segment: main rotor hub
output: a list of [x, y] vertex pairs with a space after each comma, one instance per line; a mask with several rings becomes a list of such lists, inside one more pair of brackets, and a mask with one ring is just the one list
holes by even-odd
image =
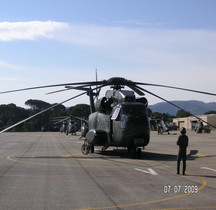
[[109, 79], [108, 82], [109, 83], [111, 83], [113, 85], [127, 85], [125, 84], [129, 81], [124, 78], [120, 77], [113, 77]]
[[111, 79], [107, 80], [107, 83], [111, 85], [111, 88], [118, 90], [119, 90], [129, 83], [130, 83], [130, 81], [125, 79], [126, 78], [118, 77], [112, 77], [114, 78], [109, 78]]

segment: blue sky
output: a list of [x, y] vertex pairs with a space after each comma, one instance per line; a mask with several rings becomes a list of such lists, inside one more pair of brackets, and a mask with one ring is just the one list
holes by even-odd
[[[212, 0], [80, 0], [9, 0], [5, 1], [0, 0], [0, 91], [32, 86], [85, 81], [94, 81], [96, 68], [100, 80], [118, 76], [127, 78], [133, 81], [162, 84], [215, 92], [216, 64], [216, 1]], [[69, 91], [48, 96], [44, 93], [57, 89], [42, 90], [38, 90], [0, 95], [0, 104], [14, 103], [20, 106], [24, 106], [25, 101], [29, 99], [39, 99], [51, 103], [60, 102], [76, 95], [79, 91]], [[159, 88], [143, 87], [168, 100], [201, 100], [207, 102], [215, 101], [215, 97]], [[66, 107], [80, 103], [88, 103], [88, 96], [83, 96], [78, 99], [67, 103]], [[146, 94], [150, 105], [161, 101], [156, 98]]]

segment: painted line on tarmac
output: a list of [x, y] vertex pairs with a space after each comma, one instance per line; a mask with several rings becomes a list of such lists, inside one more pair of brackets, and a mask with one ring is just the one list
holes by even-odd
[[206, 155], [201, 153], [199, 153], [193, 156], [196, 157], [201, 158], [206, 157]]
[[154, 209], [155, 210], [190, 210], [203, 209], [201, 210], [208, 209], [216, 209], [216, 206], [200, 206], [196, 207], [188, 207], [182, 208], [184, 207], [180, 208], [168, 208]]
[[[87, 156], [82, 156], [82, 154], [78, 153], [74, 154], [66, 154], [58, 156], [53, 156], [57, 158], [77, 160], [91, 161], [104, 162], [108, 162], [106, 161], [110, 159], [108, 157], [107, 159], [102, 156], [95, 155]], [[36, 156], [36, 155], [28, 157], [29, 156], [23, 156], [23, 158], [21, 154], [12, 154], [7, 156], [7, 159], [13, 161], [18, 161], [19, 158], [19, 162], [27, 163], [31, 163], [33, 162], [24, 161], [20, 161], [20, 159], [25, 158], [33, 158], [42, 157], [40, 156]], [[128, 159], [120, 159], [120, 157], [118, 156], [114, 157], [117, 159], [119, 163], [125, 163], [127, 164], [129, 162], [137, 162], [137, 161], [142, 163], [156, 163], [159, 161], [150, 160], [146, 160]], [[50, 158], [50, 156], [45, 156], [44, 154], [43, 158]], [[20, 156], [21, 157], [16, 157], [16, 156]]]
[[204, 169], [216, 172], [216, 170], [211, 168], [205, 167], [201, 167], [201, 169]]
[[[192, 193], [187, 193], [189, 194], [179, 194], [179, 195], [167, 198], [158, 199], [149, 201], [141, 202], [137, 203], [125, 204], [121, 204], [117, 206], [120, 208], [126, 208], [138, 206], [147, 205], [173, 200], [182, 198], [186, 196], [192, 195]], [[40, 165], [46, 165], [48, 164], [46, 163], [38, 163], [34, 162], [22, 161], [20, 159], [16, 159], [16, 154], [12, 155], [9, 155], [7, 158], [7, 159], [12, 161], [19, 162], [17, 161], [24, 163]], [[105, 207], [95, 208], [83, 208], [79, 210], [90, 210], [109, 209], [113, 209], [117, 207], [115, 206], [103, 206]], [[201, 177], [197, 177], [199, 178], [201, 182], [201, 186], [199, 187], [199, 191], [203, 190], [207, 185], [207, 181]], [[73, 164], [67, 165], [61, 164], [49, 164], [47, 165], [59, 166], [78, 166], [76, 165], [71, 165]], [[114, 168], [113, 166], [111, 167], [109, 165], [109, 168]], [[97, 166], [99, 167], [106, 167], [104, 166]], [[92, 166], [95, 167], [97, 167], [96, 166]], [[142, 162], [144, 162], [143, 160]], [[153, 160], [152, 162], [154, 162]], [[122, 163], [124, 163], [123, 161]], [[116, 167], [118, 167], [117, 165]]]
[[[126, 204], [122, 204], [114, 206], [107, 206], [92, 208], [83, 208], [78, 210], [93, 210], [110, 209], [115, 209], [116, 207], [121, 208], [127, 208], [131, 207], [147, 205], [159, 203], [168, 201], [173, 200], [179, 199], [187, 196], [194, 195], [193, 193], [189, 193], [187, 194], [179, 194], [179, 195], [167, 198], [158, 199], [149, 201], [142, 202], [136, 203]], [[199, 192], [204, 189], [207, 185], [207, 181], [203, 178], [199, 176], [198, 177], [201, 182], [201, 186], [199, 188]], [[176, 210], [179, 209], [181, 210], [181, 208], [176, 208]], [[168, 210], [172, 210], [174, 208], [172, 208]]]
[[206, 157], [206, 154], [200, 153], [193, 154], [192, 150], [189, 155], [188, 153], [188, 157], [191, 158], [189, 157], [195, 158], [193, 157], [198, 158], [202, 158]]
[[136, 168], [134, 170], [138, 171], [152, 175], [158, 175], [153, 169], [149, 168], [147, 168], [148, 171], [142, 169]]
[[[36, 158], [41, 156], [33, 156], [27, 157], [29, 156], [22, 157], [20, 154], [15, 154], [7, 156], [7, 159], [11, 161], [27, 164], [38, 165], [48, 166], [47, 165], [60, 167], [64, 166], [65, 167], [72, 167], [70, 166], [76, 167], [80, 167], [80, 165], [75, 162], [73, 162], [70, 164], [58, 163], [60, 164], [54, 163], [47, 163], [40, 162], [26, 161], [26, 159], [38, 159]], [[83, 161], [98, 162], [105, 163], [108, 161], [102, 157], [92, 156], [89, 158], [84, 156], [84, 158], [82, 157], [76, 157], [76, 154], [72, 155], [73, 154], [65, 154], [67, 155], [59, 156], [56, 158], [68, 159], [70, 158], [71, 160], [78, 161], [76, 160]], [[109, 168], [116, 168], [120, 167], [118, 165], [114, 166], [98, 165], [91, 165], [85, 167], [96, 168], [102, 168], [100, 167]], [[119, 160], [118, 158], [118, 163], [121, 164], [126, 164], [135, 162], [137, 160]], [[146, 163], [157, 163], [156, 161], [146, 160], [139, 160], [139, 162]], [[133, 168], [133, 166], [128, 166], [124, 168]], [[43, 156], [43, 158], [49, 158], [49, 156]], [[25, 160], [21, 159], [24, 158]], [[18, 156], [20, 155], [20, 157]], [[154, 167], [153, 165], [152, 167]], [[17, 156], [19, 157], [16, 157]]]

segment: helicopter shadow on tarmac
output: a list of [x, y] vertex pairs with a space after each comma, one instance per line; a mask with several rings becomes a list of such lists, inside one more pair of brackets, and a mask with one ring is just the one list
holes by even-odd
[[[176, 155], [168, 154], [156, 153], [144, 151], [141, 154], [141, 158], [137, 158], [139, 159], [146, 160], [150, 160], [171, 161], [176, 161], [177, 156]], [[115, 157], [123, 158], [134, 159], [138, 159], [132, 155], [134, 154], [127, 153], [129, 152], [125, 149], [113, 149], [115, 150], [103, 151], [97, 151], [97, 154], [105, 156], [107, 158], [117, 158]]]
[[177, 156], [176, 155], [168, 154], [164, 154], [148, 152], [142, 152], [142, 157], [140, 158], [136, 158], [125, 149], [116, 149], [112, 150], [103, 151], [99, 150], [94, 153], [95, 154], [90, 154], [85, 156], [81, 155], [75, 155], [71, 154], [60, 156], [53, 155], [51, 156], [42, 155], [26, 156], [17, 156], [14, 158], [19, 159], [71, 159], [117, 159], [130, 159], [145, 160], [164, 161], [176, 161]]
[[[112, 149], [114, 150], [98, 151], [95, 153], [101, 155], [104, 157], [109, 158], [119, 158], [138, 159], [144, 160], [161, 161], [176, 161], [177, 159], [177, 153], [176, 155], [163, 153], [159, 153], [144, 151], [142, 151], [141, 156], [141, 158], [136, 158], [125, 149]], [[201, 158], [198, 154], [198, 150], [190, 150], [190, 151], [187, 156], [187, 160], [190, 161], [192, 161], [196, 159]], [[204, 156], [207, 157], [213, 157], [211, 156]], [[203, 156], [202, 158], [204, 158]]]
[[[68, 158], [77, 159], [102, 159], [124, 159], [122, 158], [129, 159], [138, 159], [143, 160], [162, 161], [176, 161], [177, 159], [177, 155], [160, 153], [149, 152], [147, 151], [142, 151], [141, 156], [141, 158], [137, 158], [132, 155], [133, 154], [128, 153], [127, 149], [114, 149], [112, 150], [105, 150], [107, 151], [97, 150], [94, 154], [84, 155], [86, 156], [80, 155], [75, 154], [77, 155], [70, 154], [59, 156], [52, 155], [52, 156], [41, 155], [27, 156], [17, 156], [14, 158], [19, 159], [70, 159]], [[187, 161], [191, 161], [201, 157], [195, 155], [199, 154], [198, 153], [198, 150], [191, 150], [189, 154], [187, 156]]]
[[17, 156], [14, 158], [19, 159], [71, 159], [69, 158], [74, 159], [98, 159], [103, 157], [95, 156], [85, 156], [79, 155], [81, 156], [77, 155], [68, 154], [66, 155], [58, 156], [52, 155], [54, 156], [42, 156], [40, 155], [36, 156], [38, 155], [32, 156]]

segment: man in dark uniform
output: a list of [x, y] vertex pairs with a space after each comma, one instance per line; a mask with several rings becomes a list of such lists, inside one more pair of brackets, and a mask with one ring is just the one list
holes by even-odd
[[177, 160], [177, 174], [180, 174], [180, 163], [182, 159], [183, 162], [183, 175], [185, 175], [186, 167], [186, 153], [187, 149], [186, 151], [188, 144], [188, 136], [186, 134], [186, 130], [183, 126], [180, 130], [180, 134], [177, 141], [177, 145], [179, 146], [179, 150]]

